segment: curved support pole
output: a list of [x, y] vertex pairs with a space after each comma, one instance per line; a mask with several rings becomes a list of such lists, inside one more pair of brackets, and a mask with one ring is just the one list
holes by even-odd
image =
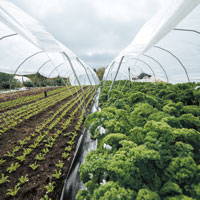
[[35, 56], [39, 54], [44, 53], [44, 51], [41, 51], [37, 52], [29, 56], [20, 63], [17, 68], [14, 74], [15, 76], [17, 72], [24, 63], [25, 63], [30, 59]]
[[[51, 60], [48, 60], [42, 64], [39, 68], [37, 72], [37, 75], [39, 72], [46, 64], [52, 61]], [[39, 85], [39, 87], [41, 87], [41, 85], [40, 82], [38, 81], [39, 84], [38, 85]], [[36, 79], [37, 80], [37, 79]], [[39, 79], [38, 80], [39, 80]]]
[[40, 70], [47, 64], [51, 62], [51, 60], [48, 60], [42, 64], [38, 69], [37, 73], [39, 73]]
[[[48, 77], [49, 78], [52, 73], [60, 67], [66, 63], [62, 63], [60, 64], [53, 69], [50, 73]], [[66, 87], [67, 85], [67, 84], [63, 78], [61, 77], [60, 77], [64, 83], [65, 85]], [[51, 59], [50, 62], [52, 62]]]
[[[144, 70], [138, 65], [137, 64], [136, 66], [137, 62], [135, 62], [134, 67], [140, 68], [141, 72]], [[152, 72], [154, 76], [154, 79], [156, 79], [155, 73], [154, 72], [150, 65], [149, 64], [148, 69], [149, 67]], [[123, 90], [126, 86], [128, 81], [126, 79], [124, 86], [121, 90], [122, 92]], [[119, 88], [120, 86], [120, 81], [118, 86]], [[131, 71], [131, 66], [129, 66], [129, 67]], [[135, 61], [140, 61], [138, 59]], [[132, 57], [132, 59], [133, 59], [133, 58]], [[146, 62], [146, 64], [147, 64], [147, 63]], [[129, 79], [130, 79], [130, 78], [129, 77]], [[135, 81], [134, 80], [134, 82], [135, 82]]]
[[105, 81], [107, 81], [108, 76], [112, 67], [114, 66], [115, 62], [114, 60], [113, 62], [110, 66], [108, 72], [106, 76]]
[[16, 34], [12, 34], [1, 37], [0, 40], [1, 40], [12, 37], [18, 35], [18, 33], [14, 33]]
[[89, 81], [90, 85], [92, 85], [92, 83], [89, 77], [87, 70], [81, 60], [77, 57], [76, 56], [76, 61], [77, 59], [78, 63], [80, 63], [80, 64], [84, 69], [86, 73], [86, 75]]
[[172, 29], [175, 31], [181, 31], [188, 32], [192, 32], [200, 35], [200, 32], [196, 30], [190, 29], [176, 28]]
[[153, 74], [155, 82], [156, 80], [156, 76], [154, 71], [150, 65], [146, 62], [138, 58], [129, 58], [137, 61], [138, 61], [146, 65], [151, 71]]
[[[49, 74], [48, 79], [55, 70], [57, 70], [60, 67], [66, 63], [62, 63], [58, 65], [54, 68], [49, 75]], [[67, 83], [65, 81], [63, 77], [60, 77], [65, 85], [65, 86], [67, 86]], [[49, 61], [53, 64], [52, 60]], [[53, 65], [54, 66], [54, 65]], [[59, 74], [58, 74], [59, 75]]]
[[9, 82], [10, 82], [10, 90], [12, 86], [11, 83], [12, 85], [12, 81], [14, 77], [17, 73], [17, 72], [24, 63], [25, 63], [30, 59], [35, 56], [39, 54], [44, 53], [44, 51], [40, 51], [38, 52], [37, 52], [29, 56], [20, 63], [16, 69], [13, 76], [11, 78]]
[[98, 85], [96, 81], [96, 78], [95, 78], [91, 68], [89, 66], [88, 69], [91, 74], [94, 81], [94, 84], [97, 85]]
[[[108, 100], [110, 95], [110, 94], [112, 90], [114, 83], [117, 77], [121, 66], [125, 57], [126, 56], [122, 56], [120, 62], [118, 66], [117, 71], [111, 85], [108, 93]], [[114, 62], [113, 61], [113, 63], [114, 63]]]
[[182, 61], [175, 55], [170, 51], [169, 50], [159, 46], [153, 46], [156, 48], [168, 53], [169, 54], [175, 58], [182, 67], [184, 70], [188, 80], [189, 83], [190, 81], [190, 79], [186, 68]]
[[169, 78], [166, 71], [162, 65], [158, 60], [153, 57], [146, 54], [143, 54], [143, 56], [144, 56], [151, 59], [158, 64], [163, 71], [165, 75], [167, 81], [169, 84]]
[[78, 82], [78, 84], [81, 89], [83, 96], [83, 108], [85, 111], [85, 115], [87, 111], [86, 105], [85, 103], [86, 103], [85, 93], [82, 86], [81, 85], [80, 80], [79, 80], [73, 65], [71, 60], [68, 55], [64, 52], [62, 52], [62, 53], [64, 57], [65, 58], [66, 58], [72, 70], [77, 82]]
[[50, 77], [52, 73], [60, 67], [66, 63], [62, 63], [57, 66], [49, 73], [48, 78]]

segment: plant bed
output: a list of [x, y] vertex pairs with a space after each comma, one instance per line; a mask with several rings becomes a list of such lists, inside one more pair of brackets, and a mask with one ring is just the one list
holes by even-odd
[[86, 127], [90, 130], [92, 138], [98, 140], [98, 145], [97, 149], [89, 153], [86, 158], [80, 169], [80, 174], [81, 180], [84, 184], [83, 190], [79, 191], [76, 197], [77, 200], [90, 199], [100, 200], [105, 199], [114, 200], [119, 199], [134, 200], [196, 200], [200, 199], [200, 103], [200, 89], [198, 89], [199, 83], [172, 84], [162, 83], [139, 83], [127, 81], [116, 81], [113, 85], [113, 90], [109, 91], [111, 82], [105, 82], [101, 88], [100, 103], [101, 110], [88, 116], [86, 123]]
[[0, 102], [3, 102], [13, 100], [24, 96], [35, 95], [41, 93], [45, 91], [51, 91], [55, 89], [60, 88], [61, 87], [48, 87], [46, 88], [32, 88], [28, 90], [22, 91], [10, 92], [12, 93], [6, 93], [0, 94]]
[[[84, 110], [82, 109], [83, 101], [83, 95], [80, 90], [68, 97], [62, 96], [66, 94], [59, 93], [62, 100], [58, 104], [54, 104], [41, 112], [24, 121], [13, 129], [6, 132], [1, 137], [1, 143], [3, 148], [1, 148], [0, 173], [0, 191], [1, 199], [10, 200], [14, 199], [18, 200], [27, 199], [31, 200], [50, 199], [56, 200], [60, 197], [65, 175], [66, 175], [73, 157], [75, 150], [76, 144], [80, 135], [85, 116]], [[86, 98], [87, 109], [91, 107], [92, 98], [94, 95], [94, 87], [85, 87], [84, 90], [87, 95]]]

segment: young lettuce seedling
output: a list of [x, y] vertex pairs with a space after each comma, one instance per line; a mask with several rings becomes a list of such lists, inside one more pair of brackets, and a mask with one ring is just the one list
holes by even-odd
[[4, 183], [9, 182], [8, 178], [9, 177], [4, 175], [4, 174], [1, 174], [0, 177], [0, 185]]
[[1, 159], [0, 160], [0, 165], [1, 165], [6, 162], [5, 160]]
[[40, 199], [41, 200], [51, 200], [53, 199], [49, 198], [47, 194], [45, 196]]
[[45, 187], [45, 188], [48, 194], [49, 193], [50, 193], [54, 191], [55, 185], [54, 187], [55, 182], [51, 182], [46, 186]]
[[60, 178], [62, 174], [61, 170], [55, 170], [54, 174], [52, 174], [52, 178], [53, 177], [57, 179], [59, 179]]
[[64, 162], [63, 162], [59, 160], [57, 164], [56, 163], [56, 167], [61, 168], [62, 169], [64, 165]]
[[25, 155], [20, 155], [22, 156], [17, 156], [16, 159], [22, 162], [25, 161], [26, 157]]
[[33, 169], [34, 170], [36, 170], [39, 166], [36, 162], [34, 163], [29, 165], [29, 167]]
[[36, 155], [35, 158], [37, 160], [41, 161], [45, 159], [45, 155], [41, 153], [40, 153]]
[[22, 176], [19, 178], [19, 182], [21, 186], [22, 185], [29, 181], [28, 175], [24, 175], [26, 176]]
[[65, 159], [69, 157], [69, 153], [64, 152], [63, 154], [62, 152], [62, 158], [64, 158]]
[[20, 189], [21, 188], [17, 185], [12, 189], [8, 189], [6, 194], [10, 196], [14, 196], [13, 197], [17, 195], [17, 194]]
[[16, 163], [13, 163], [9, 166], [11, 167], [9, 167], [5, 170], [10, 173], [15, 172], [13, 171], [17, 171], [15, 170], [20, 167], [20, 165], [17, 161]]

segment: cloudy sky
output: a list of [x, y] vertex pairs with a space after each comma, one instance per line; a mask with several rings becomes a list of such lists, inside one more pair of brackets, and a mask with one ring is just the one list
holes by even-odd
[[56, 38], [67, 46], [86, 62], [95, 67], [105, 66], [110, 63], [113, 58], [124, 48], [131, 42], [143, 24], [159, 9], [160, 5], [163, 0], [71, 0], [12, 0], [12, 2], [37, 19], [44, 25], [49, 32], [53, 34]]

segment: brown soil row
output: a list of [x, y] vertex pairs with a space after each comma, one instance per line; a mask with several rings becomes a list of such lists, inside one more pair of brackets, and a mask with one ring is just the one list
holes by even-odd
[[68, 97], [57, 104], [48, 108], [48, 109], [29, 119], [24, 121], [21, 123], [16, 127], [12, 129], [11, 129], [2, 135], [0, 137], [0, 157], [6, 153], [8, 151], [14, 147], [17, 143], [17, 141], [22, 140], [27, 136], [28, 136], [33, 133], [34, 133], [35, 128], [40, 124], [42, 124], [45, 119], [47, 119], [52, 116], [57, 109], [61, 106], [75, 97], [79, 95], [80, 91], [78, 91], [78, 93]]
[[[12, 178], [10, 183], [6, 183], [0, 189], [0, 193], [2, 200], [39, 200], [44, 194], [44, 186], [48, 184], [51, 179], [51, 174], [53, 173], [55, 164], [60, 158], [61, 160], [61, 155], [66, 144], [69, 139], [67, 136], [60, 135], [56, 143], [51, 151], [46, 156], [45, 161], [40, 161], [40, 166], [37, 170], [33, 171], [28, 167], [29, 163], [32, 163], [35, 155], [40, 151], [42, 147], [40, 147], [36, 150], [35, 150], [33, 155], [23, 163], [23, 167], [16, 171], [15, 175]], [[13, 130], [9, 131], [6, 139], [4, 136], [3, 140], [7, 143], [0, 147], [1, 150], [5, 148], [9, 149], [16, 145], [17, 141], [29, 135], [34, 131], [35, 127], [43, 121], [42, 119], [49, 118], [54, 112], [56, 110], [62, 105], [68, 101], [72, 98], [76, 99], [76, 95], [77, 96], [81, 94], [77, 94], [72, 97], [68, 98], [64, 100], [58, 105], [56, 105], [42, 113], [24, 122], [19, 126]], [[5, 194], [5, 190], [9, 188], [13, 188], [19, 176], [29, 174], [29, 182], [25, 184], [16, 197], [7, 197]], [[59, 199], [63, 183], [64, 177], [56, 181], [56, 187], [54, 193], [50, 196], [54, 200]], [[73, 151], [71, 151], [69, 159], [65, 160], [65, 165], [63, 170], [63, 174], [67, 174], [69, 167], [75, 151], [76, 144], [74, 144]], [[69, 127], [64, 131], [67, 133], [75, 130], [74, 128], [79, 120], [80, 110], [79, 110]], [[78, 106], [79, 102], [77, 103], [69, 112], [71, 112]], [[80, 135], [82, 131], [78, 131], [78, 135], [76, 138], [76, 143]], [[66, 114], [65, 119], [68, 119], [69, 115], [70, 114]], [[51, 134], [53, 134], [55, 131], [52, 130]], [[89, 96], [87, 100], [89, 100]], [[91, 107], [91, 105], [88, 106]], [[1, 145], [1, 139], [0, 142]]]
[[0, 103], [3, 102], [16, 99], [24, 96], [36, 95], [45, 91], [49, 91], [53, 90], [57, 88], [60, 88], [58, 87], [48, 87], [44, 88], [32, 88], [25, 91], [17, 91], [9, 93], [6, 93], [0, 94]]

